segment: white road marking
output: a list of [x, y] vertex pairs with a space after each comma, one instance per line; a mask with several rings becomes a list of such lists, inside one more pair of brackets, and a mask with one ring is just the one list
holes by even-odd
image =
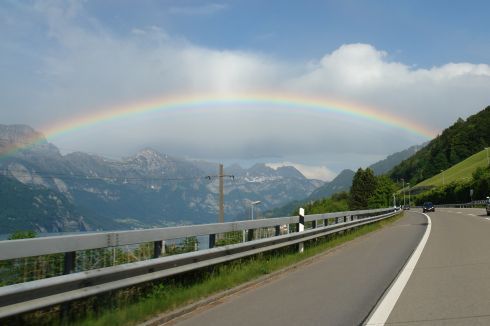
[[466, 215], [473, 216], [477, 216], [474, 214], [470, 214], [472, 213]]
[[490, 218], [486, 217], [488, 218], [484, 218], [490, 221]]
[[426, 230], [422, 238], [414, 252], [412, 254], [409, 260], [400, 273], [390, 288], [369, 318], [366, 325], [376, 325], [383, 326], [386, 322], [401, 294], [411, 276], [427, 242], [431, 231], [431, 220], [428, 214], [421, 213], [426, 216], [428, 223]]
[[455, 212], [458, 214], [462, 214], [462, 212], [458, 211], [459, 212]]

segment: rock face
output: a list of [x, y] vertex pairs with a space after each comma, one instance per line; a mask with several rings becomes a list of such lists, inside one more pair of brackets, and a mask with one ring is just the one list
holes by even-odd
[[[83, 212], [84, 222], [79, 227], [87, 227], [86, 222], [96, 228], [122, 228], [147, 227], [189, 223], [215, 222], [218, 214], [218, 164], [209, 162], [189, 160], [170, 156], [148, 148], [142, 150], [135, 155], [121, 160], [110, 160], [99, 156], [78, 152], [62, 156], [55, 146], [47, 142], [41, 134], [26, 126], [0, 126], [0, 139], [6, 139], [0, 148], [5, 155], [0, 156], [0, 174], [12, 178], [29, 187], [36, 187], [54, 192], [63, 198], [79, 212]], [[247, 170], [237, 165], [225, 167], [225, 174], [229, 175], [225, 180], [225, 220], [246, 219], [249, 214], [250, 202], [259, 200], [263, 203], [255, 208], [257, 213], [279, 206], [291, 201], [306, 198], [322, 182], [307, 179], [294, 167], [285, 167], [274, 170], [263, 164], [258, 164]], [[37, 140], [34, 145], [19, 151], [12, 151], [12, 146], [29, 142], [33, 139]], [[68, 228], [66, 223], [62, 223], [60, 229]]]
[[24, 184], [12, 178], [0, 176], [0, 233], [5, 234], [20, 230], [33, 230], [37, 232], [85, 231], [92, 230], [91, 222], [86, 221], [84, 217], [65, 196], [55, 191], [35, 186]]
[[37, 153], [52, 154], [59, 155], [58, 149], [53, 145], [47, 142], [43, 134], [36, 131], [32, 128], [26, 125], [0, 125], [0, 155], [9, 154], [13, 154], [16, 148], [21, 147], [28, 146], [32, 152]]

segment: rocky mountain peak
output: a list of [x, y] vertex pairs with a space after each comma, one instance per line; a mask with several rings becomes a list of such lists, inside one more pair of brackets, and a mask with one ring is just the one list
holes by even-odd
[[53, 145], [48, 142], [43, 134], [26, 125], [0, 125], [0, 152], [9, 151], [16, 148], [22, 148], [27, 147], [31, 151], [39, 151], [49, 153], [50, 155], [54, 154], [59, 155], [58, 149]]
[[29, 143], [35, 140], [39, 140], [42, 142], [47, 142], [44, 136], [29, 126], [25, 125], [0, 125], [0, 144], [11, 145], [21, 145], [25, 143]]
[[249, 174], [251, 174], [259, 176], [268, 176], [273, 175], [275, 174], [275, 170], [267, 166], [266, 164], [262, 163], [257, 163], [251, 167], [248, 171]]
[[159, 163], [159, 164], [167, 162], [169, 157], [165, 154], [163, 154], [151, 148], [144, 148], [138, 152], [133, 156], [128, 159], [131, 160], [143, 161], [149, 164], [152, 164]]
[[276, 171], [280, 175], [287, 178], [291, 178], [306, 179], [304, 175], [298, 170], [295, 167], [291, 166], [281, 166], [283, 167], [278, 167]]
[[141, 150], [131, 157], [125, 159], [124, 163], [138, 169], [141, 169], [142, 171], [155, 172], [161, 173], [164, 171], [167, 173], [175, 170], [177, 163], [177, 159], [173, 158], [166, 154], [163, 154], [151, 148], [146, 148]]

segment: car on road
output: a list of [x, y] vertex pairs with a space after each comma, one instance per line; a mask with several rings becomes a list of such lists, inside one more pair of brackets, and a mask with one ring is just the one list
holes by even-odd
[[435, 209], [433, 204], [431, 203], [433, 202], [424, 202], [423, 207], [422, 205], [423, 211], [424, 212], [435, 212]]
[[487, 216], [490, 216], [490, 197], [487, 197], [486, 202], [486, 210]]
[[404, 205], [403, 208], [403, 210], [410, 210], [410, 205]]

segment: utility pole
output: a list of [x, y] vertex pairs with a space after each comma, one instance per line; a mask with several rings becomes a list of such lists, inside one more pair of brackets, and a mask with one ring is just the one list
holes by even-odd
[[223, 224], [224, 220], [224, 169], [223, 164], [219, 164], [219, 177], [218, 175], [219, 181], [219, 215], [218, 222]]
[[224, 173], [224, 169], [223, 164], [219, 163], [219, 171], [218, 175], [209, 175], [204, 178], [210, 181], [214, 181], [217, 177], [219, 180], [219, 204], [218, 202], [219, 209], [218, 220], [219, 224], [224, 222], [224, 179], [225, 177], [232, 178], [234, 181], [234, 175], [225, 175]]

